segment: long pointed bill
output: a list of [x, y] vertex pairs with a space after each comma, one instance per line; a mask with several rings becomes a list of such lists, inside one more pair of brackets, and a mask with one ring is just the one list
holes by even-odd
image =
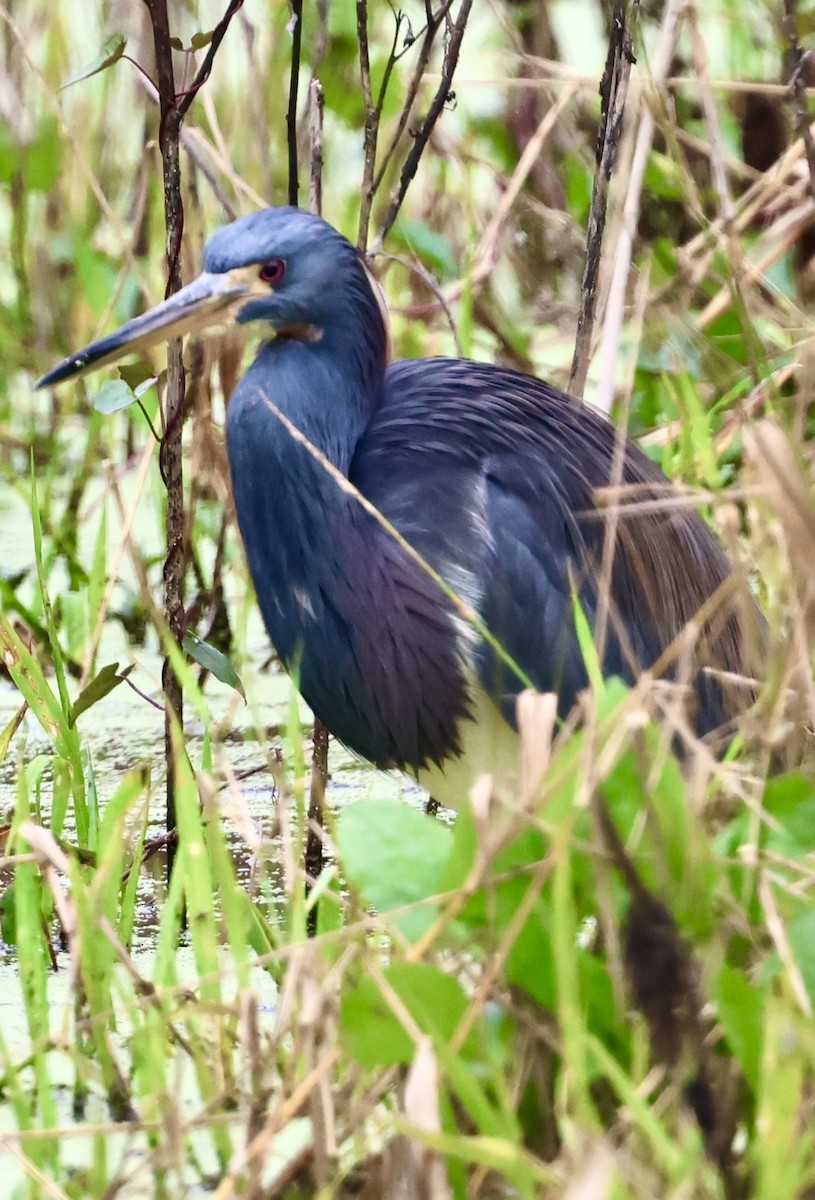
[[38, 381], [35, 387], [42, 388], [85, 373], [118, 360], [130, 353], [143, 350], [161, 341], [170, 341], [191, 332], [234, 320], [236, 313], [251, 296], [259, 293], [257, 277], [250, 280], [236, 271], [219, 274], [204, 273], [172, 296], [146, 313], [133, 319], [111, 334], [94, 342], [84, 349], [66, 358]]

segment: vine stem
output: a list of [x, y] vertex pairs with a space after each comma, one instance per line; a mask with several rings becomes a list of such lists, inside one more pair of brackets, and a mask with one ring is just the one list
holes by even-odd
[[[167, 0], [144, 0], [152, 27], [160, 110], [159, 141], [162, 163], [167, 265], [166, 299], [182, 287], [181, 248], [184, 225], [184, 208], [181, 190], [180, 147], [183, 118], [196, 94], [209, 77], [217, 50], [231, 21], [244, 0], [230, 0], [227, 10], [214, 35], [211, 46], [191, 89], [182, 97], [176, 93]], [[166, 551], [164, 567], [164, 616], [169, 635], [181, 646], [185, 630], [184, 584], [186, 571], [182, 441], [186, 384], [180, 339], [168, 345], [168, 365], [160, 455], [160, 467], [167, 494], [166, 529]], [[162, 684], [165, 700], [166, 827], [170, 834], [176, 827], [176, 780], [173, 724], [183, 727], [183, 688], [167, 654], [162, 666]], [[168, 838], [168, 875], [172, 870], [176, 845], [174, 838]]]
[[[168, 345], [168, 367], [164, 406], [164, 429], [160, 453], [160, 467], [167, 494], [166, 529], [166, 554], [164, 566], [164, 614], [169, 634], [180, 644], [183, 638], [185, 623], [184, 596], [185, 557], [182, 441], [185, 385], [181, 340], [177, 339]], [[160, 107], [159, 145], [162, 159], [167, 265], [166, 298], [178, 291], [182, 285], [180, 253], [184, 222], [184, 213], [180, 177], [180, 133], [182, 118], [176, 99], [169, 21], [166, 0], [145, 0], [152, 26]], [[162, 666], [162, 683], [165, 699], [166, 826], [168, 833], [176, 826], [176, 771], [172, 732], [174, 723], [183, 726], [183, 689], [167, 654]], [[167, 842], [168, 874], [172, 871], [176, 846], [173, 840]]]
[[[325, 799], [328, 771], [329, 730], [315, 716], [313, 732], [310, 788], [305, 857], [306, 885], [308, 891], [321, 874], [324, 864], [324, 847]], [[310, 211], [321, 216], [322, 198], [323, 137], [324, 94], [319, 80], [315, 78], [310, 84], [308, 118], [310, 145], [310, 180], [309, 203]], [[316, 935], [318, 912], [316, 905], [309, 911], [307, 928], [310, 936]]]

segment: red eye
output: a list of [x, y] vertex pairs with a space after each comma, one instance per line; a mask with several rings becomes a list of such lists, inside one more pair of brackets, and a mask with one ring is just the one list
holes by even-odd
[[286, 265], [283, 259], [275, 258], [262, 265], [259, 272], [259, 278], [264, 282], [270, 285], [278, 284], [285, 277]]

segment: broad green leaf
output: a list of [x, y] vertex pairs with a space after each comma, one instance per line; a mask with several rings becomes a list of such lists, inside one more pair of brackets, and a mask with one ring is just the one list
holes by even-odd
[[156, 381], [152, 368], [145, 360], [137, 360], [134, 362], [118, 366], [118, 375], [136, 395], [140, 395], [139, 387], [148, 381], [152, 383]]
[[797, 856], [810, 853], [815, 842], [815, 789], [812, 783], [802, 775], [790, 773], [775, 777], [768, 782], [763, 798], [762, 806], [772, 820], [763, 833], [762, 844], [765, 849], [784, 856]]
[[34, 139], [26, 149], [24, 161], [24, 176], [26, 185], [30, 191], [47, 193], [53, 189], [60, 176], [64, 144], [57, 121], [52, 117], [46, 117], [41, 124]]
[[2, 763], [7, 754], [13, 738], [23, 719], [28, 708], [27, 702], [24, 702], [0, 733], [0, 763]]
[[135, 392], [121, 379], [106, 381], [92, 399], [93, 406], [98, 411], [108, 415], [124, 409], [134, 403], [137, 398]]
[[63, 641], [67, 657], [76, 661], [81, 657], [88, 631], [87, 614], [88, 616], [87, 598], [85, 592], [67, 590], [62, 592], [59, 601]]
[[420, 220], [408, 220], [400, 223], [396, 232], [401, 237], [408, 249], [443, 280], [455, 279], [460, 273], [459, 269], [447, 238]]
[[815, 910], [810, 910], [802, 914], [792, 921], [788, 930], [788, 935], [790, 946], [811, 1000], [815, 1003]]
[[240, 678], [229, 660], [224, 654], [209, 643], [200, 639], [195, 634], [187, 632], [184, 636], [182, 644], [185, 653], [202, 667], [210, 671], [219, 681], [232, 687], [245, 699], [245, 692]]
[[729, 1045], [739, 1062], [746, 1078], [754, 1093], [758, 1091], [763, 1048], [765, 997], [762, 989], [751, 984], [743, 973], [726, 964], [720, 970], [715, 987], [714, 996], [717, 1006], [719, 1019], [725, 1031]]
[[21, 164], [25, 151], [14, 138], [5, 121], [0, 126], [0, 183], [7, 185], [11, 183]]
[[104, 666], [80, 693], [70, 710], [69, 723], [74, 726], [78, 717], [124, 682], [134, 668], [133, 664], [127, 666], [120, 673], [118, 662]]
[[[341, 1026], [343, 1039], [350, 1052], [366, 1068], [412, 1062], [415, 1051], [415, 1043], [374, 979], [365, 977], [355, 988], [347, 990], [341, 1004]], [[437, 1042], [448, 1043], [468, 1008], [468, 999], [460, 983], [452, 976], [430, 965], [417, 963], [396, 963], [382, 971], [385, 982], [409, 1013], [419, 1030]]]
[[[403, 804], [385, 801], [367, 800], [347, 806], [340, 815], [337, 827], [337, 839], [346, 878], [357, 887], [364, 902], [384, 913], [435, 895], [452, 845], [452, 831], [440, 822]], [[414, 941], [429, 927], [435, 916], [434, 906], [425, 905], [398, 917], [397, 925], [407, 938]]]
[[126, 48], [127, 40], [123, 34], [115, 34], [105, 42], [99, 54], [66, 83], [62, 85], [61, 91], [104, 70], [113, 65], [121, 59]]
[[0, 936], [7, 945], [17, 945], [17, 931], [16, 906], [14, 884], [10, 883], [0, 894]]
[[[638, 825], [640, 832], [632, 849], [638, 870], [645, 885], [657, 894], [669, 896], [671, 911], [682, 929], [696, 937], [709, 935], [714, 918], [712, 896], [717, 876], [706, 833], [686, 800], [686, 785], [678, 762], [671, 754], [663, 761], [658, 760], [659, 736], [657, 728], [649, 727], [642, 731], [637, 747], [626, 750], [600, 786], [602, 797], [622, 837]], [[657, 761], [661, 763], [659, 773], [654, 769]]]

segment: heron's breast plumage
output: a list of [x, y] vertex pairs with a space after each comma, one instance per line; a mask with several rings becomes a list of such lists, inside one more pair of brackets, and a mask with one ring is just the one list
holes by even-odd
[[[563, 716], [588, 680], [573, 621], [576, 600], [594, 623], [605, 528], [596, 493], [614, 482], [615, 432], [602, 418], [535, 379], [486, 365], [445, 359], [398, 362], [387, 368], [380, 389], [355, 392], [356, 367], [344, 379], [335, 354], [326, 354], [323, 382], [317, 347], [307, 391], [297, 348], [283, 347], [259, 375], [278, 384], [271, 398], [471, 608], [539, 690], [557, 692]], [[256, 589], [271, 638], [313, 710], [340, 739], [369, 760], [420, 770], [456, 759], [484, 696], [510, 727], [521, 680], [424, 570], [264, 407], [249, 371], [230, 410], [228, 437], [237, 509]], [[611, 616], [603, 669], [632, 680], [653, 662], [729, 573], [723, 553], [700, 517], [685, 509], [622, 519], [611, 582]], [[662, 496], [667, 485], [659, 470], [630, 444], [623, 458], [623, 484]], [[700, 674], [695, 681], [700, 729], [711, 729], [727, 718], [719, 690]], [[709, 655], [716, 665], [739, 670], [739, 636], [728, 626]]]
[[[438, 586], [302, 444], [295, 441], [270, 410], [267, 400], [284, 400], [286, 389], [267, 397], [254, 387], [250, 370], [232, 400], [227, 423], [228, 445], [237, 513], [262, 614], [273, 645], [296, 678], [307, 703], [332, 732], [356, 752], [382, 766], [405, 766], [413, 769], [454, 756], [459, 750], [459, 723], [467, 714], [469, 700], [463, 647], [452, 612]], [[320, 429], [309, 429], [302, 411], [291, 419], [322, 451], [326, 440]]]

